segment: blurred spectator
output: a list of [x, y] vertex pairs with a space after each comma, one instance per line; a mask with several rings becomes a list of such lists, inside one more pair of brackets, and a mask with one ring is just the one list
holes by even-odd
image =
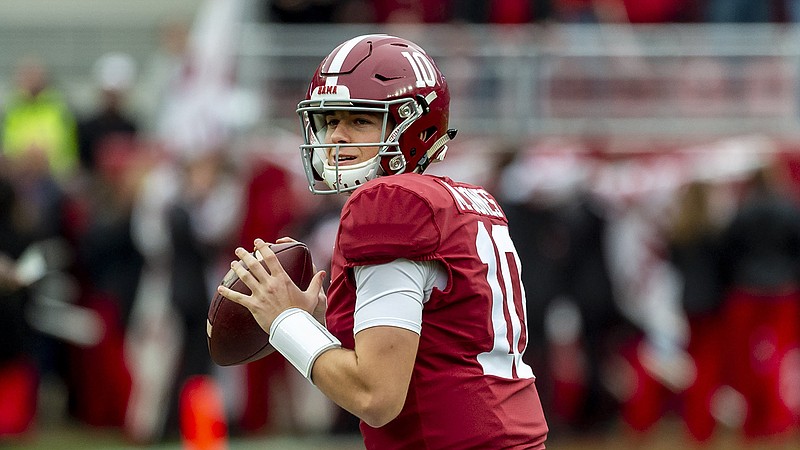
[[349, 0], [343, 1], [339, 0], [332, 16], [333, 21], [337, 23], [375, 23], [375, 9], [372, 0]]
[[164, 23], [159, 30], [158, 46], [144, 65], [136, 90], [136, 109], [140, 112], [142, 131], [147, 136], [154, 135], [158, 132], [161, 119], [165, 110], [170, 91], [178, 81], [184, 68], [184, 59], [186, 55], [189, 27], [187, 23], [180, 21]]
[[144, 261], [135, 299], [132, 307], [125, 345], [125, 357], [132, 376], [132, 389], [127, 409], [124, 428], [127, 435], [137, 443], [150, 443], [162, 439], [165, 428], [169, 401], [172, 392], [180, 351], [180, 343], [183, 336], [182, 324], [171, 305], [171, 288], [172, 250], [166, 214], [180, 194], [180, 174], [161, 149], [156, 147], [152, 151], [133, 204], [131, 216], [131, 232], [135, 247], [142, 254]]
[[528, 0], [496, 0], [489, 2], [490, 6], [489, 22], [496, 24], [521, 24], [533, 21], [535, 12], [534, 9], [534, 1]]
[[124, 360], [123, 345], [127, 322], [136, 293], [143, 260], [133, 245], [130, 230], [131, 208], [136, 189], [134, 177], [137, 123], [125, 113], [125, 99], [135, 77], [135, 65], [129, 54], [109, 53], [98, 58], [93, 68], [94, 80], [100, 96], [98, 108], [79, 122], [78, 135], [80, 162], [87, 176], [79, 178], [81, 185], [72, 191], [67, 203], [69, 238], [73, 241], [76, 256], [73, 271], [81, 288], [77, 304], [92, 312], [102, 321], [103, 333], [99, 342], [90, 346], [69, 348], [69, 365], [70, 413], [77, 419], [94, 426], [122, 426], [131, 389], [131, 377]]
[[600, 23], [609, 22], [613, 23], [620, 22], [628, 22], [628, 20], [622, 0], [552, 0], [553, 17], [557, 22], [572, 23]]
[[181, 353], [170, 399], [166, 436], [173, 436], [179, 429], [179, 398], [176, 394], [190, 378], [196, 375], [210, 375], [212, 368], [207, 346], [202, 344], [207, 338], [204, 324], [207, 318], [209, 303], [213, 295], [212, 287], [219, 278], [216, 274], [218, 265], [223, 259], [227, 262], [227, 256], [235, 242], [235, 236], [239, 229], [242, 206], [242, 188], [223, 149], [208, 152], [187, 162], [184, 167], [180, 197], [165, 211], [173, 263], [171, 269], [171, 305], [176, 314], [182, 333]]
[[[2, 125], [4, 161], [3, 174], [12, 185], [17, 204], [25, 207], [12, 207], [5, 213], [14, 218], [14, 231], [32, 242], [66, 235], [68, 226], [66, 213], [69, 199], [65, 192], [65, 185], [71, 180], [78, 163], [75, 135], [75, 119], [61, 96], [60, 92], [51, 86], [44, 63], [36, 58], [28, 57], [19, 61], [15, 74], [16, 92], [7, 105]], [[42, 333], [31, 333], [29, 357], [34, 363], [37, 376], [64, 381], [67, 368], [64, 343]]]
[[702, 0], [652, 0], [648, 1], [630, 0], [553, 0], [553, 13], [556, 20], [568, 23], [659, 23], [686, 22], [697, 22], [702, 20], [702, 15], [698, 3]]
[[335, 1], [331, 0], [273, 0], [262, 3], [267, 9], [264, 14], [272, 21], [282, 23], [330, 23], [337, 6]]
[[127, 96], [135, 81], [136, 73], [136, 63], [130, 55], [116, 52], [103, 55], [95, 63], [93, 70], [94, 80], [100, 95], [100, 102], [96, 110], [78, 123], [78, 138], [80, 159], [83, 167], [92, 171], [96, 169], [98, 153], [114, 145], [116, 140], [131, 140], [135, 138], [138, 130], [137, 120], [126, 112], [126, 104]]
[[780, 17], [780, 12], [777, 1], [771, 1], [733, 0], [705, 0], [705, 21], [712, 23], [764, 23], [777, 21]]
[[134, 247], [131, 235], [130, 218], [140, 176], [137, 155], [140, 146], [137, 141], [138, 122], [125, 111], [125, 101], [135, 79], [135, 63], [129, 55], [121, 53], [109, 53], [99, 57], [94, 66], [94, 78], [101, 97], [98, 109], [79, 123], [79, 139], [81, 160], [89, 176], [85, 180], [87, 189], [82, 190], [79, 201], [83, 217], [79, 220], [83, 223], [78, 241], [81, 270], [85, 271], [85, 292], [94, 295], [100, 293], [111, 297], [116, 305], [117, 313], [122, 322], [116, 325], [123, 328], [127, 323], [137, 286], [143, 261], [141, 254]]
[[702, 21], [701, 2], [706, 0], [651, 0], [647, 1], [635, 0], [623, 0], [627, 19], [630, 23], [637, 24], [679, 23], [686, 22], [698, 22]]
[[566, 205], [562, 213], [569, 232], [569, 249], [566, 270], [567, 277], [565, 294], [576, 302], [582, 326], [579, 341], [586, 361], [582, 376], [584, 387], [583, 396], [571, 424], [579, 431], [586, 432], [606, 430], [612, 424], [608, 412], [618, 411], [619, 404], [608, 388], [607, 375], [608, 362], [619, 350], [621, 343], [630, 337], [632, 328], [618, 308], [609, 273], [606, 235], [608, 226], [603, 204], [587, 192], [582, 185], [573, 201]]
[[87, 188], [76, 194], [76, 202], [81, 210], [79, 237], [77, 239], [79, 262], [84, 273], [84, 291], [89, 295], [103, 294], [113, 299], [121, 323], [114, 326], [125, 328], [134, 298], [142, 264], [142, 257], [133, 245], [130, 228], [131, 209], [136, 193], [138, 179], [136, 156], [138, 150], [137, 137], [138, 123], [124, 111], [126, 97], [135, 77], [135, 63], [129, 55], [118, 53], [107, 53], [97, 60], [94, 66], [95, 82], [100, 92], [101, 100], [98, 109], [79, 123], [80, 159], [89, 176], [84, 179]]
[[796, 23], [800, 22], [800, 0], [785, 0], [785, 10], [786, 18], [789, 22]]
[[448, 9], [445, 21], [472, 23], [521, 24], [548, 19], [550, 16], [551, 0], [545, 0], [450, 0], [447, 5]]
[[600, 430], [610, 425], [618, 405], [605, 380], [607, 363], [618, 350], [628, 325], [617, 308], [608, 269], [605, 236], [606, 222], [602, 205], [589, 194], [586, 183], [591, 170], [591, 160], [581, 155], [579, 144], [554, 140], [521, 155], [505, 169], [499, 188], [504, 209], [512, 226], [512, 238], [517, 246], [523, 270], [522, 274], [525, 285], [530, 287], [526, 293], [529, 339], [533, 342], [547, 342], [542, 346], [529, 346], [524, 358], [536, 368], [543, 402], [551, 413], [548, 418], [551, 430], [588, 433]]
[[[258, 237], [268, 242], [275, 242], [278, 238], [290, 235], [291, 227], [299, 222], [304, 215], [296, 207], [298, 201], [293, 194], [291, 174], [279, 165], [264, 161], [255, 163], [246, 188], [243, 219], [238, 245], [247, 248], [251, 247], [254, 240]], [[277, 391], [279, 387], [286, 388], [286, 371], [291, 369], [285, 359], [276, 354], [246, 365], [246, 394], [242, 415], [239, 421], [239, 426], [244, 433], [253, 434], [275, 427], [276, 419], [271, 408]], [[314, 259], [320, 264], [326, 261], [314, 254]]]
[[678, 194], [677, 207], [667, 230], [669, 260], [677, 270], [681, 279], [681, 303], [688, 320], [690, 337], [687, 349], [696, 367], [696, 375], [693, 383], [684, 391], [680, 412], [692, 437], [700, 441], [706, 441], [711, 438], [716, 426], [716, 419], [713, 413], [715, 393], [724, 385], [725, 363], [723, 356], [725, 346], [722, 332], [724, 324], [720, 309], [723, 294], [719, 271], [720, 259], [720, 230], [711, 214], [711, 184], [696, 180], [687, 186]]
[[266, 1], [260, 0], [255, 6], [256, 20], [264, 22], [299, 24], [323, 23], [375, 23], [376, 0], [274, 0]]
[[131, 140], [109, 141], [95, 157], [93, 170], [86, 179], [86, 188], [73, 197], [74, 210], [76, 259], [74, 272], [81, 288], [78, 304], [95, 312], [102, 322], [104, 332], [100, 342], [87, 348], [74, 348], [71, 352], [72, 395], [71, 408], [76, 418], [94, 426], [123, 426], [131, 385], [131, 377], [123, 356], [124, 338], [133, 302], [137, 293], [143, 257], [134, 246], [131, 235], [131, 211], [139, 177], [134, 144]]
[[134, 245], [144, 257], [144, 265], [131, 315], [126, 345], [128, 363], [131, 369], [133, 385], [125, 426], [131, 437], [141, 443], [155, 442], [178, 436], [179, 424], [178, 408], [180, 391], [186, 380], [195, 375], [210, 374], [212, 368], [206, 344], [205, 323], [213, 286], [218, 279], [218, 265], [223, 254], [227, 255], [240, 225], [242, 190], [224, 151], [215, 148], [186, 160], [175, 161], [162, 151], [152, 161], [135, 199], [131, 219]]
[[[529, 345], [524, 356], [525, 361], [531, 366], [536, 368], [537, 384], [544, 410], [553, 411], [556, 395], [554, 387], [553, 360], [545, 328], [545, 315], [553, 300], [563, 293], [568, 242], [568, 230], [558, 213], [557, 204], [550, 204], [536, 197], [532, 186], [546, 171], [531, 171], [536, 165], [525, 162], [532, 162], [534, 158], [525, 158], [525, 154], [520, 154], [505, 168], [495, 189], [510, 224], [511, 235], [518, 252], [522, 269], [522, 280], [524, 285], [529, 287], [526, 291], [527, 332], [529, 341], [542, 343], [542, 345]], [[562, 432], [568, 420], [562, 413], [550, 413], [547, 418], [552, 433]]]
[[36, 412], [38, 379], [38, 373], [31, 354], [30, 342], [31, 332], [25, 318], [25, 307], [29, 299], [27, 291], [23, 289], [16, 273], [16, 261], [30, 242], [28, 237], [16, 222], [18, 212], [21, 206], [15, 194], [13, 184], [3, 175], [0, 179], [0, 399], [0, 444], [6, 438], [24, 433], [33, 425]]
[[24, 172], [51, 173], [61, 180], [70, 176], [78, 164], [75, 117], [62, 97], [61, 92], [51, 85], [47, 69], [42, 61], [34, 57], [27, 57], [18, 62], [15, 74], [16, 91], [6, 106], [2, 127], [3, 151], [15, 165], [22, 166]]
[[75, 140], [75, 119], [58, 91], [50, 86], [45, 66], [38, 59], [26, 58], [19, 62], [15, 76], [17, 91], [6, 106], [2, 127], [3, 150], [7, 163], [5, 170], [14, 186], [20, 203], [27, 207], [19, 213], [20, 224], [34, 240], [60, 235], [64, 230], [63, 214], [66, 200], [64, 184], [72, 175], [78, 161]]
[[796, 359], [800, 327], [800, 207], [782, 191], [783, 174], [776, 166], [770, 165], [754, 173], [747, 183], [744, 199], [732, 220], [724, 231], [722, 245], [722, 271], [724, 286], [727, 291], [724, 308], [727, 329], [726, 342], [726, 361], [731, 365], [727, 371], [731, 387], [743, 395], [748, 405], [742, 428], [747, 438], [775, 437], [788, 432], [796, 425], [800, 404], [796, 391], [785, 387], [795, 385], [800, 372]]
[[134, 245], [131, 233], [131, 214], [139, 183], [142, 176], [138, 152], [135, 143], [123, 140], [107, 146], [95, 161], [95, 168], [82, 199], [82, 230], [77, 240], [79, 264], [85, 293], [102, 293], [113, 298], [118, 310], [122, 327], [126, 326], [136, 293], [144, 258]]
[[721, 303], [721, 292], [719, 268], [720, 238], [720, 230], [711, 214], [711, 185], [703, 181], [693, 181], [679, 193], [677, 208], [668, 229], [669, 256], [672, 263], [681, 272], [683, 289], [681, 296], [683, 308], [692, 317], [704, 315], [717, 310]]
[[492, 3], [485, 0], [453, 0], [450, 2], [452, 11], [451, 18], [454, 22], [477, 23], [487, 23]]
[[[529, 287], [526, 291], [527, 330], [529, 342], [548, 343], [545, 327], [545, 317], [549, 306], [564, 290], [568, 233], [558, 214], [557, 205], [540, 199], [543, 188], [535, 189], [545, 171], [532, 172], [534, 156], [520, 152], [501, 172], [500, 181], [495, 188], [510, 225], [511, 236], [517, 248], [522, 268], [522, 280], [524, 285]], [[525, 362], [536, 368], [537, 384], [543, 406], [546, 411], [552, 411], [555, 404], [554, 380], [552, 355], [547, 344], [528, 347], [524, 356]], [[559, 412], [547, 416], [551, 431], [556, 433], [565, 426], [566, 419]]]
[[447, 2], [440, 0], [374, 0], [373, 3], [375, 11], [375, 19], [377, 23], [393, 23], [397, 24], [428, 23], [443, 23], [449, 21], [449, 11]]

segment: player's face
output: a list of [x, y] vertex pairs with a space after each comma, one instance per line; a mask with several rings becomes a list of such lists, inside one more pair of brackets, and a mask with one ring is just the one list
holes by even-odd
[[[326, 128], [325, 139], [325, 144], [342, 144], [373, 143], [382, 141], [383, 121], [383, 114], [363, 112], [335, 111], [325, 115]], [[379, 150], [379, 146], [359, 147], [349, 146], [338, 148], [338, 166], [352, 165], [363, 162], [376, 156]], [[328, 164], [335, 165], [337, 156], [336, 148], [330, 148], [328, 152]]]

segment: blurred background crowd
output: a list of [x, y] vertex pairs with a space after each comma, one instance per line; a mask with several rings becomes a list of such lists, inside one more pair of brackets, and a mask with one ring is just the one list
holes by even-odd
[[462, 129], [446, 160], [429, 171], [485, 185], [505, 207], [523, 267], [528, 317], [528, 361], [533, 367], [551, 430], [551, 446], [570, 436], [647, 435], [666, 419], [678, 423], [676, 438], [702, 446], [726, 432], [756, 446], [767, 441], [800, 446], [800, 134], [798, 87], [800, 79], [799, 1], [697, 0], [183, 0], [175, 10], [130, 14], [137, 25], [126, 23], [127, 2], [85, 3], [93, 14], [75, 13], [75, 21], [56, 1], [19, 2], [0, 23], [0, 70], [0, 443], [31, 440], [52, 417], [76, 426], [114, 429], [135, 445], [155, 444], [179, 438], [184, 387], [200, 375], [218, 385], [229, 435], [357, 433], [356, 420], [327, 401], [277, 355], [241, 367], [215, 367], [209, 359], [204, 331], [209, 300], [238, 246], [251, 247], [253, 239], [292, 236], [309, 244], [319, 269], [328, 263], [343, 198], [309, 195], [299, 157], [299, 122], [293, 110], [317, 64], [338, 42], [361, 32], [389, 32], [413, 39], [433, 53], [452, 86], [452, 126]]

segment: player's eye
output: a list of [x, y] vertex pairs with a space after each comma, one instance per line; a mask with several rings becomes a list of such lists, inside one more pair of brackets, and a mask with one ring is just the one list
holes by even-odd
[[374, 117], [370, 115], [362, 115], [360, 116], [356, 116], [353, 118], [353, 122], [355, 125], [364, 126], [371, 125], [377, 123], [377, 119]]

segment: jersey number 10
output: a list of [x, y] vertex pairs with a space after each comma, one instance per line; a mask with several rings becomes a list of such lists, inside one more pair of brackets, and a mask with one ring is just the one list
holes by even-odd
[[[494, 337], [493, 347], [491, 351], [479, 354], [477, 358], [486, 374], [510, 379], [515, 378], [533, 378], [532, 369], [521, 359], [527, 343], [525, 324], [526, 307], [524, 290], [521, 283], [521, 270], [519, 258], [509, 234], [508, 226], [493, 224], [489, 230], [483, 221], [478, 221], [478, 229], [476, 244], [480, 260], [488, 266], [487, 273], [487, 281], [492, 291], [492, 322]], [[510, 259], [514, 261], [514, 266], [509, 263]]]

